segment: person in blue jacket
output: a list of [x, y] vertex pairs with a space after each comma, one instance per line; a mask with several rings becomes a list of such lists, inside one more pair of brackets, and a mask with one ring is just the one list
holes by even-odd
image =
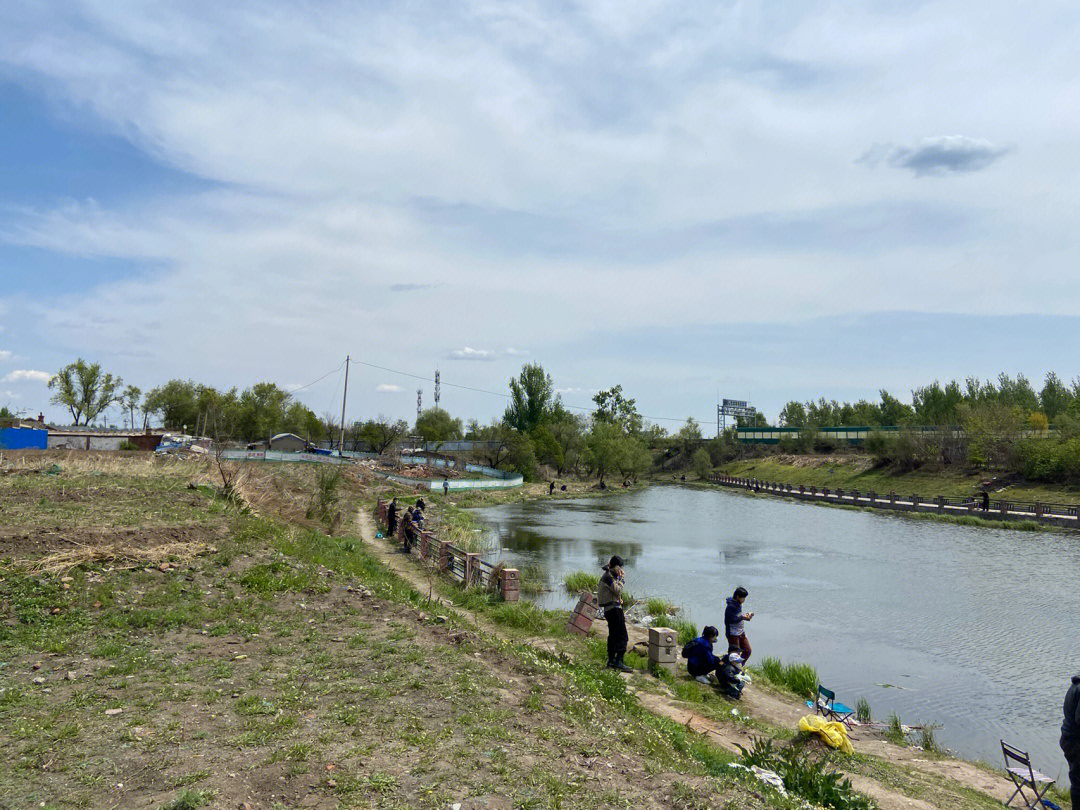
[[718, 629], [712, 626], [705, 626], [701, 635], [685, 646], [684, 655], [687, 659], [688, 674], [699, 682], [709, 684], [708, 675], [716, 671], [721, 664], [721, 660], [713, 653], [713, 646], [719, 637]]
[[745, 632], [744, 622], [749, 621], [754, 617], [754, 612], [743, 612], [743, 605], [748, 595], [747, 589], [740, 586], [734, 591], [733, 596], [727, 599], [725, 613], [725, 632], [729, 645], [739, 650], [743, 663], [748, 661], [752, 650]]

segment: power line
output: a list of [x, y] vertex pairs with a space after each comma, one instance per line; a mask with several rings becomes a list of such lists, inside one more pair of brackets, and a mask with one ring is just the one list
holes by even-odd
[[[351, 360], [351, 364], [356, 364], [420, 380], [431, 382], [434, 378], [427, 376], [419, 375], [359, 360]], [[439, 381], [443, 385], [470, 391], [510, 399], [510, 395], [504, 392], [497, 392], [441, 380]], [[684, 423], [687, 418], [665, 417], [641, 415], [642, 418], [654, 421], [664, 421]], [[596, 408], [562, 403], [564, 408], [585, 412], [592, 412]], [[698, 419], [699, 424], [703, 424], [705, 420]]]
[[328, 377], [332, 374], [341, 370], [341, 368], [345, 365], [345, 361], [341, 361], [343, 362], [337, 367], [328, 372], [312, 382], [298, 388], [292, 390], [290, 393], [295, 393], [310, 387]]

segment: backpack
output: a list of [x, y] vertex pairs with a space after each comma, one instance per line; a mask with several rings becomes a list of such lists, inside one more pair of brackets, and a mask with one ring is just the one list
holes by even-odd
[[688, 658], [692, 655], [694, 650], [697, 646], [695, 639], [684, 645], [681, 651], [681, 658]]

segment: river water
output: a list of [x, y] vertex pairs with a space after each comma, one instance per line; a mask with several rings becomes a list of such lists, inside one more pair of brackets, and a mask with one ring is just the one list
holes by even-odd
[[740, 584], [751, 592], [746, 607], [757, 614], [747, 627], [756, 660], [766, 655], [814, 664], [822, 681], [850, 706], [865, 695], [877, 720], [896, 712], [904, 723], [939, 722], [938, 741], [968, 759], [981, 759], [1001, 768], [1000, 738], [1031, 752], [1036, 769], [1067, 780], [1064, 760], [1057, 745], [1064, 695], [1071, 676], [1080, 670], [1080, 536], [968, 527], [879, 513], [834, 509], [712, 489], [660, 486], [604, 498], [523, 503], [476, 510], [490, 545], [508, 563], [542, 566], [554, 591], [537, 598], [546, 608], [571, 608], [573, 600], [560, 588], [564, 574], [577, 570], [595, 570], [615, 552], [627, 560], [627, 590], [639, 597], [660, 596], [682, 606], [693, 622], [722, 626], [724, 599]]

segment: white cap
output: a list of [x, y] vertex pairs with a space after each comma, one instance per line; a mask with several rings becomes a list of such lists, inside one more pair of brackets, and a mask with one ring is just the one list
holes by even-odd
[[742, 663], [743, 659], [741, 655], [737, 652], [733, 652], [728, 654], [728, 658], [729, 662], [734, 663]]

